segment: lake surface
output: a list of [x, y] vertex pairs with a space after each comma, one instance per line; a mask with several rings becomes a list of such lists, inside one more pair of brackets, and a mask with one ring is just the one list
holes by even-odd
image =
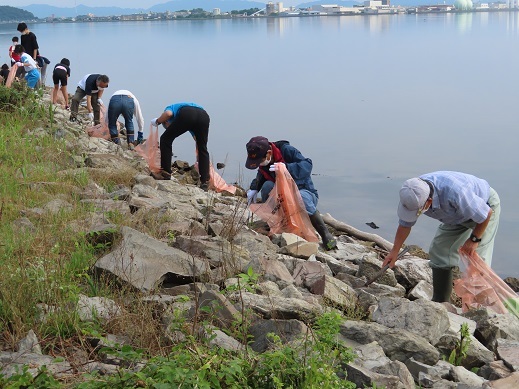
[[[87, 73], [106, 73], [111, 79], [104, 101], [117, 89], [130, 89], [141, 102], [146, 122], [159, 115], [167, 105], [182, 101], [194, 101], [205, 107], [211, 117], [209, 148], [213, 162], [226, 162], [224, 179], [247, 186], [255, 174], [244, 168], [246, 143], [252, 136], [263, 135], [272, 140], [286, 139], [314, 161], [314, 181], [320, 195], [319, 209], [357, 228], [376, 233], [392, 241], [397, 225], [398, 190], [406, 178], [437, 170], [457, 170], [487, 179], [501, 197], [502, 211], [492, 267], [502, 276], [519, 276], [515, 244], [519, 231], [519, 211], [515, 197], [519, 187], [517, 170], [519, 166], [517, 126], [519, 71], [519, 13], [485, 13], [296, 18], [71, 24], [36, 24], [29, 27], [37, 35], [42, 53], [52, 61], [51, 67], [63, 57], [70, 58], [72, 74], [68, 91], [74, 93], [77, 82]], [[439, 222], [422, 216], [406, 242], [427, 248]], [[194, 143], [187, 134], [174, 142], [174, 153], [181, 159], [194, 161]], [[8, 62], [7, 51], [12, 36], [17, 35], [16, 25], [0, 25], [1, 62]], [[365, 222], [375, 222], [381, 229], [371, 230]], [[53, 83], [49, 74], [47, 84]]]

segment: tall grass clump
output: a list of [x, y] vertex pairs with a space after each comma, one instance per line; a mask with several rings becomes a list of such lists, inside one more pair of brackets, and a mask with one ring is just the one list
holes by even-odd
[[[94, 257], [92, 250], [71, 227], [73, 221], [81, 218], [86, 212], [74, 202], [71, 187], [78, 184], [59, 177], [57, 172], [66, 168], [67, 154], [64, 141], [54, 139], [52, 110], [41, 103], [41, 94], [25, 87], [24, 83], [14, 83], [12, 88], [0, 87], [0, 269], [0, 342], [14, 343], [31, 328], [41, 335], [51, 334], [70, 335], [76, 331], [77, 319], [68, 314], [50, 315], [48, 320], [41, 321], [41, 312], [49, 308], [60, 307], [64, 312], [77, 298], [79, 287], [78, 279], [89, 267]], [[69, 202], [73, 206], [55, 213], [30, 210], [40, 208], [55, 198]]]

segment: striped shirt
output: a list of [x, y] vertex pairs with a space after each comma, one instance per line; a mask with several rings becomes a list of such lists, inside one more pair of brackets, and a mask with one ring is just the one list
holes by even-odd
[[[424, 214], [441, 222], [448, 225], [455, 225], [470, 221], [475, 221], [478, 225], [487, 219], [490, 208], [487, 202], [490, 195], [490, 187], [487, 181], [468, 174], [448, 171], [439, 171], [422, 175], [419, 177], [433, 184], [434, 190], [431, 206]], [[399, 224], [404, 227], [412, 227], [416, 222], [411, 223], [400, 220]]]

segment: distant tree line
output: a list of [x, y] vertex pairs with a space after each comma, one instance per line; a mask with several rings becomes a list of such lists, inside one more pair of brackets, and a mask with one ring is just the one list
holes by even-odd
[[13, 21], [32, 20], [37, 19], [32, 13], [21, 9], [9, 6], [0, 6], [0, 21], [6, 22], [7, 21]]

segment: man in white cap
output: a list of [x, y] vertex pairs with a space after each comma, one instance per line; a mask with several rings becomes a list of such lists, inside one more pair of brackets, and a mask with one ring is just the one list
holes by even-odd
[[450, 301], [450, 297], [452, 290], [452, 268], [458, 266], [459, 259], [458, 248], [469, 255], [475, 252], [490, 266], [492, 258], [495, 237], [498, 227], [500, 211], [500, 200], [496, 191], [484, 180], [468, 174], [448, 171], [438, 171], [405, 181], [400, 191], [400, 202], [398, 208], [399, 225], [395, 236], [393, 248], [385, 258], [384, 265], [389, 263], [390, 267], [394, 267], [400, 249], [409, 235], [412, 227], [422, 213], [442, 222], [438, 228], [436, 234], [431, 243], [429, 253], [430, 265], [433, 271], [433, 301], [440, 302]]

